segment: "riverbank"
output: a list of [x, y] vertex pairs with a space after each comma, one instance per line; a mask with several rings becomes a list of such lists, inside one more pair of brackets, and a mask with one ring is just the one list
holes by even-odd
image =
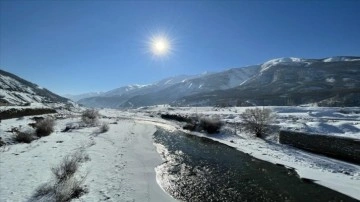
[[181, 132], [177, 130], [172, 132], [160, 129], [154, 134], [154, 140], [157, 145], [159, 152], [166, 161], [156, 168], [160, 184], [170, 193], [176, 198], [182, 201], [313, 201], [316, 197], [316, 201], [356, 201], [355, 199], [340, 193], [311, 182], [310, 180], [303, 180], [299, 179], [295, 171], [287, 168], [254, 158], [251, 156], [226, 145], [209, 139]]
[[[79, 171], [79, 176], [86, 176], [84, 185], [88, 190], [88, 192], [75, 201], [170, 201], [174, 200], [171, 196], [164, 192], [158, 184], [156, 180], [155, 167], [162, 163], [162, 161], [153, 144], [152, 137], [156, 130], [154, 125], [142, 123], [132, 120], [123, 120], [119, 121], [115, 124], [110, 124], [116, 122], [116, 118], [112, 119], [101, 119], [101, 121], [109, 123], [109, 132], [98, 134], [93, 133], [98, 129], [95, 127], [91, 127], [74, 130], [70, 132], [61, 132], [65, 127], [67, 123], [79, 121], [79, 118], [69, 118], [56, 121], [55, 131], [51, 135], [34, 141], [29, 144], [17, 144], [9, 145], [0, 148], [0, 201], [25, 201], [31, 197], [37, 187], [44, 183], [51, 181], [51, 168], [59, 164], [63, 157], [76, 151], [81, 150], [87, 155], [89, 160], [81, 164]], [[0, 127], [1, 136], [5, 134], [10, 127], [22, 125], [24, 127], [30, 122], [27, 117], [22, 120], [12, 119], [2, 121]]]
[[[238, 130], [236, 135], [233, 133], [224, 133], [211, 135], [183, 130], [181, 124], [177, 122], [161, 119], [158, 115], [163, 113], [176, 114], [180, 114], [184, 116], [207, 116], [220, 118], [222, 121], [235, 122], [240, 121], [239, 114], [249, 107], [225, 108], [199, 107], [197, 108], [185, 107], [181, 108], [160, 106], [143, 109], [129, 111], [125, 113], [136, 113], [137, 119], [153, 123], [161, 126], [166, 125], [169, 131], [178, 130], [198, 136], [209, 138], [235, 148], [256, 158], [276, 164], [282, 165], [286, 167], [294, 169], [301, 178], [308, 179], [316, 183], [352, 197], [359, 200], [360, 198], [360, 166], [358, 165], [341, 161], [324, 156], [315, 154], [277, 143], [275, 136], [269, 138], [273, 139], [259, 139]], [[355, 138], [360, 138], [360, 114], [356, 113], [360, 108], [328, 108], [306, 107], [269, 107], [277, 113], [277, 117], [276, 122], [279, 127], [288, 129], [315, 132], [325, 132], [330, 135], [344, 136]]]
[[[104, 109], [99, 112], [104, 116], [99, 120], [109, 124], [110, 130], [97, 135], [98, 127], [90, 127], [77, 129], [67, 132], [62, 132], [68, 123], [75, 123], [81, 120], [78, 114], [64, 115], [64, 119], [56, 120], [55, 131], [49, 136], [36, 140], [29, 144], [11, 144], [0, 148], [0, 201], [24, 201], [30, 197], [38, 186], [51, 180], [51, 168], [59, 164], [63, 157], [79, 149], [83, 148], [91, 159], [81, 164], [80, 175], [87, 177], [83, 184], [90, 190], [76, 201], [100, 201], [104, 200], [115, 201], [170, 201], [174, 200], [160, 188], [156, 179], [155, 167], [163, 163], [153, 144], [152, 136], [158, 126], [170, 131], [178, 130], [186, 132], [179, 123], [161, 119], [159, 114], [163, 112], [179, 113], [189, 115], [196, 113], [207, 116], [217, 116], [226, 121], [238, 120], [237, 115], [244, 109], [178, 108], [154, 107], [154, 108], [131, 110], [124, 110]], [[340, 161], [306, 152], [268, 140], [258, 139], [237, 131], [237, 134], [223, 133], [210, 136], [200, 133], [190, 133], [194, 135], [209, 138], [235, 148], [256, 158], [294, 169], [300, 177], [313, 180], [317, 183], [360, 200], [360, 166]], [[300, 123], [312, 117], [312, 124], [325, 120], [332, 120], [327, 123], [342, 126], [348, 126], [352, 124], [354, 130], [346, 132], [353, 136], [357, 135], [355, 129], [359, 127], [359, 114], [340, 115], [336, 114], [338, 109], [321, 109], [317, 112], [313, 109], [294, 108], [279, 108], [279, 123], [283, 124], [288, 120], [293, 121], [296, 113], [302, 118], [293, 123], [288, 123], [287, 127]], [[28, 117], [4, 120], [0, 124], [0, 136], [5, 140], [12, 135], [10, 131], [12, 127], [28, 127], [28, 123], [34, 122]], [[336, 115], [339, 122], [334, 122], [334, 115]], [[312, 110], [310, 115], [306, 110]]]

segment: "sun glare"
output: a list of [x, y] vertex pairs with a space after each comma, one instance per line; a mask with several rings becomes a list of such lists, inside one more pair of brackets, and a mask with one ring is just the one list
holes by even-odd
[[168, 38], [164, 36], [156, 36], [151, 38], [150, 45], [151, 52], [156, 56], [163, 56], [168, 55], [171, 50], [171, 46], [170, 42]]

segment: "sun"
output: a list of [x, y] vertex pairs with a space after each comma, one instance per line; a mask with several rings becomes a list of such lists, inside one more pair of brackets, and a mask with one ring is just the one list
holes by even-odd
[[171, 46], [170, 41], [166, 36], [160, 35], [159, 36], [155, 36], [151, 37], [150, 42], [150, 49], [153, 55], [155, 56], [159, 56], [159, 57], [167, 55], [171, 52]]

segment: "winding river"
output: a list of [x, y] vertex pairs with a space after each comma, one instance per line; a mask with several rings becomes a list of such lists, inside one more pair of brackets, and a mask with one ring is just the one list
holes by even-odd
[[306, 180], [301, 180], [297, 175], [295, 171], [270, 163], [256, 159], [229, 146], [216, 142], [212, 140], [191, 135], [177, 131], [172, 133], [159, 129], [154, 135], [154, 140], [158, 147], [158, 150], [166, 161], [156, 169], [157, 173], [157, 180], [166, 191], [175, 198], [184, 201], [356, 201], [356, 200], [337, 192]]

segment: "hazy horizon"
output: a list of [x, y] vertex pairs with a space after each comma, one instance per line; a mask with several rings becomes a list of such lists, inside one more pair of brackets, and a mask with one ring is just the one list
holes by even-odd
[[224, 2], [212, 1], [208, 2], [200, 1], [36, 1], [0, 1], [0, 68], [10, 72], [59, 94], [78, 94], [90, 92], [104, 92], [129, 84], [149, 84], [167, 77], [179, 75], [193, 75], [205, 72], [217, 72], [231, 68], [259, 64], [275, 58], [286, 57], [313, 58], [322, 58], [336, 56], [360, 56], [360, 44], [358, 20], [360, 16], [359, 10], [360, 1], [254, 1], [228, 1]]

